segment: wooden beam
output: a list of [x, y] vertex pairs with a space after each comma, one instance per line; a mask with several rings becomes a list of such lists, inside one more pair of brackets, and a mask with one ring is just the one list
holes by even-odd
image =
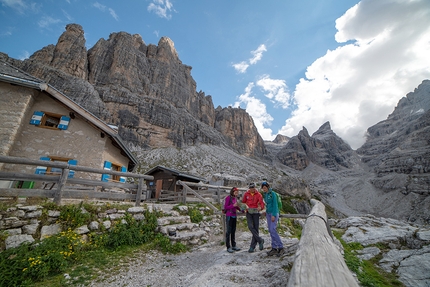
[[327, 218], [324, 205], [318, 201], [312, 198], [311, 203], [313, 207], [306, 221], [295, 257], [294, 263], [290, 275], [287, 287], [305, 287], [309, 286], [316, 287], [357, 287], [359, 286], [353, 276], [351, 271], [349, 270], [339, 249], [334, 242], [328, 231], [327, 224]]
[[183, 182], [179, 180], [178, 182], [177, 180], [177, 184], [179, 184], [183, 186], [183, 188], [187, 190], [187, 192], [189, 192], [193, 194], [201, 200], [213, 210], [214, 212], [219, 213], [219, 210], [195, 191], [191, 189], [188, 185]]

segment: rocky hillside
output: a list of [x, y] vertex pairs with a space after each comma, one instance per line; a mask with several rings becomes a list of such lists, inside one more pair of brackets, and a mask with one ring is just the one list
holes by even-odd
[[420, 223], [430, 223], [430, 81], [426, 80], [413, 92], [401, 99], [391, 115], [385, 120], [368, 129], [368, 139], [362, 147], [355, 151], [332, 131], [329, 121], [325, 123], [311, 136], [304, 126], [297, 136], [290, 137], [280, 135], [272, 142], [264, 142], [258, 132], [250, 115], [244, 109], [228, 107], [214, 107], [211, 96], [196, 90], [196, 84], [191, 75], [191, 67], [181, 62], [171, 40], [166, 37], [161, 38], [158, 45], [146, 44], [140, 36], [124, 32], [112, 33], [107, 40], [102, 38], [88, 51], [85, 45], [84, 29], [79, 25], [70, 23], [55, 45], [49, 45], [34, 53], [29, 59], [22, 61], [10, 58], [6, 54], [0, 53], [0, 58], [47, 82], [108, 123], [118, 126], [119, 133], [140, 160], [139, 171], [143, 172], [159, 164], [201, 176], [214, 183], [243, 186], [252, 181], [257, 182], [266, 177], [281, 194], [309, 198], [312, 194], [334, 208], [336, 214], [340, 216], [366, 214], [403, 219]]
[[[16, 66], [45, 81], [63, 92], [71, 98], [108, 123], [118, 126], [121, 137], [131, 145], [139, 148], [158, 147], [183, 147], [202, 143], [220, 146], [227, 146], [241, 154], [260, 157], [266, 154], [264, 143], [255, 126], [252, 119], [245, 110], [232, 108], [214, 108], [211, 96], [196, 91], [196, 84], [191, 75], [191, 67], [183, 64], [179, 59], [173, 43], [169, 38], [162, 37], [157, 45], [146, 45], [139, 35], [132, 35], [125, 32], [112, 33], [108, 40], [100, 39], [88, 52], [85, 46], [84, 30], [78, 24], [69, 24], [55, 45], [49, 45], [34, 53], [29, 59], [22, 62], [14, 59], [6, 59]], [[8, 56], [3, 54], [3, 59]]]

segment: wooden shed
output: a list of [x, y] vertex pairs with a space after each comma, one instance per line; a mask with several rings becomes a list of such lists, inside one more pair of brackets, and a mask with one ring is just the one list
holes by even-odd
[[[154, 177], [154, 181], [147, 181], [147, 185], [148, 191], [151, 191], [151, 198], [154, 198], [158, 200], [162, 198], [180, 196], [182, 193], [182, 186], [175, 183], [179, 180], [196, 183], [201, 182], [206, 183], [206, 180], [204, 178], [188, 174], [169, 168], [162, 166], [156, 166], [150, 170], [145, 173], [145, 175], [149, 175]], [[193, 187], [193, 189], [198, 189], [198, 187]]]

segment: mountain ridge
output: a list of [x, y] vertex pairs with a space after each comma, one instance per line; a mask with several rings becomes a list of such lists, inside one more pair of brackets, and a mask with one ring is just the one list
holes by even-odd
[[212, 96], [196, 90], [196, 84], [191, 75], [191, 67], [181, 62], [175, 49], [173, 41], [163, 36], [157, 46], [152, 44], [147, 45], [139, 35], [132, 35], [125, 32], [112, 33], [107, 40], [101, 38], [90, 50], [86, 49], [83, 28], [77, 24], [69, 24], [55, 45], [49, 45], [36, 52], [28, 59], [21, 61], [0, 53], [0, 58], [55, 87], [106, 122], [118, 126], [119, 134], [141, 161], [139, 169], [142, 172], [158, 164], [201, 175], [210, 181], [243, 186], [250, 182], [257, 182], [266, 177], [282, 195], [309, 197], [317, 196], [325, 203], [335, 208], [339, 216], [368, 213], [430, 224], [429, 137], [430, 81], [426, 80], [414, 91], [402, 98], [387, 119], [369, 128], [366, 143], [355, 151], [331, 130], [329, 121], [325, 123], [311, 136], [304, 126], [297, 136], [289, 137], [278, 135], [273, 142], [263, 141], [256, 128], [252, 118], [244, 109], [228, 107], [213, 107]]

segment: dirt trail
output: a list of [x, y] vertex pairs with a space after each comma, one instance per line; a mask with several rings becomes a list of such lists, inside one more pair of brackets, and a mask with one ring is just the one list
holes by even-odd
[[280, 257], [268, 257], [266, 251], [270, 250], [270, 235], [261, 235], [265, 240], [265, 250], [248, 253], [249, 244], [251, 240], [251, 232], [237, 232], [237, 244], [242, 250], [231, 254], [227, 252], [225, 246], [221, 246], [218, 241], [195, 247], [189, 252], [177, 255], [165, 255], [156, 251], [139, 254], [139, 260], [130, 261], [128, 266], [115, 275], [107, 275], [102, 282], [93, 282], [90, 286], [98, 287], [117, 286], [149, 286], [178, 287], [193, 286], [197, 287], [208, 286], [214, 287], [229, 286], [287, 286], [289, 272], [293, 259], [298, 240], [282, 238], [287, 253]]

